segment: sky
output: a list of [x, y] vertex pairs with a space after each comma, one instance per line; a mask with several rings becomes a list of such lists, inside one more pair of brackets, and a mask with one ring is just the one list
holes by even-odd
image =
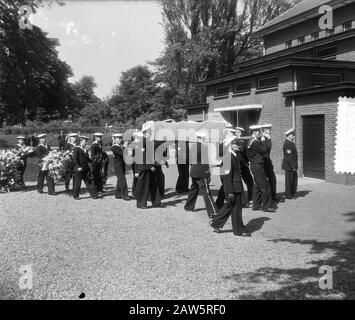
[[65, 1], [65, 6], [52, 5], [51, 8], [42, 8], [30, 17], [31, 22], [49, 33], [49, 37], [58, 38], [61, 45], [58, 49], [60, 58], [72, 67], [75, 76], [69, 80], [73, 82], [79, 79], [84, 75], [90, 75], [95, 77], [97, 84], [96, 94], [101, 98], [107, 97], [119, 82], [121, 73], [139, 64], [143, 65], [150, 61], [154, 61], [163, 50], [163, 42], [164, 38], [160, 6], [156, 1], [134, 1], [130, 0], [110, 1], [77, 1]]

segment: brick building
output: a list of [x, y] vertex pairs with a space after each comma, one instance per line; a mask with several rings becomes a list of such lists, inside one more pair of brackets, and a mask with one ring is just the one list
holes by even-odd
[[[224, 120], [236, 126], [247, 128], [253, 124], [273, 123], [273, 142], [274, 146], [272, 156], [277, 174], [281, 172], [282, 148], [285, 137], [283, 133], [294, 126], [297, 131], [297, 145], [299, 152], [300, 175], [337, 183], [355, 185], [355, 176], [348, 174], [336, 174], [334, 166], [338, 97], [355, 97], [355, 0], [305, 0], [293, 8], [267, 24], [255, 33], [255, 36], [263, 36], [265, 48], [264, 56], [244, 62], [235, 66], [235, 72], [203, 81], [199, 84], [207, 88], [206, 104], [187, 107], [189, 120]], [[322, 15], [318, 11], [322, 5], [329, 5], [333, 10], [334, 29], [320, 30], [319, 21]]]

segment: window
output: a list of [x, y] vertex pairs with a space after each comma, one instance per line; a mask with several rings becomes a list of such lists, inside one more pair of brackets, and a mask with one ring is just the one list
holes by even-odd
[[349, 21], [343, 24], [343, 31], [347, 31], [352, 29], [352, 21]]
[[334, 33], [334, 28], [330, 28], [332, 29], [326, 29], [326, 35], [328, 36], [332, 36]]
[[319, 32], [315, 32], [313, 33], [312, 33], [311, 37], [312, 41], [318, 40], [319, 38]]
[[292, 40], [288, 40], [290, 41], [286, 41], [285, 44], [286, 49], [292, 48]]
[[236, 83], [234, 90], [234, 93], [246, 93], [251, 91], [251, 82], [244, 82], [242, 83]]
[[257, 86], [259, 90], [271, 88], [277, 88], [278, 86], [278, 78], [277, 76], [273, 76], [273, 77], [264, 78], [260, 79], [258, 79], [257, 84], [258, 82], [258, 86]]
[[342, 82], [343, 78], [343, 75], [341, 74], [330, 74], [314, 73], [313, 75], [312, 73], [312, 78], [313, 86], [317, 86], [328, 85]]
[[331, 47], [327, 48], [316, 51], [313, 52], [313, 58], [316, 59], [335, 59], [337, 55], [337, 48], [335, 47]]
[[303, 45], [305, 42], [305, 36], [301, 36], [303, 37], [299, 37], [298, 40], [298, 45]]
[[215, 89], [215, 97], [227, 97], [229, 94], [229, 87], [220, 87]]

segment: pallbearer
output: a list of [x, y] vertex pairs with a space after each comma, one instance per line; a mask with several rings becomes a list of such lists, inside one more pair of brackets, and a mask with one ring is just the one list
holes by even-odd
[[285, 172], [285, 195], [287, 199], [294, 199], [296, 198], [298, 183], [298, 154], [295, 142], [295, 129], [291, 129], [285, 133], [286, 137], [286, 140], [284, 144], [283, 149], [284, 156], [283, 161], [282, 168]]
[[264, 159], [264, 164], [265, 172], [269, 182], [271, 191], [271, 197], [273, 202], [278, 202], [277, 195], [277, 181], [276, 176], [274, 171], [274, 167], [271, 158], [272, 142], [271, 138], [272, 128], [272, 124], [262, 125], [262, 131], [263, 129], [261, 140], [262, 145], [266, 148], [267, 153]]
[[73, 153], [76, 143], [78, 136], [76, 133], [70, 133], [68, 136], [68, 140], [65, 145], [65, 151], [69, 151], [66, 157], [65, 166], [65, 173], [66, 171], [65, 180], [65, 189], [68, 194], [70, 191], [70, 182], [73, 177], [74, 180], [74, 170]]
[[152, 203], [153, 207], [161, 207], [161, 200], [158, 187], [157, 180], [155, 174], [157, 169], [154, 163], [154, 142], [150, 140], [150, 133], [146, 131], [144, 137], [143, 135], [143, 140], [139, 140], [139, 143], [135, 150], [135, 157], [136, 161], [135, 166], [135, 176], [137, 179], [134, 195], [137, 201], [137, 208], [142, 209], [146, 209], [148, 200], [150, 199]]
[[267, 154], [266, 148], [261, 144], [260, 139], [262, 128], [261, 126], [252, 126], [250, 128], [252, 135], [251, 139], [248, 145], [248, 156], [250, 160], [251, 164], [251, 171], [254, 177], [254, 184], [253, 207], [254, 211], [262, 210], [266, 212], [273, 212], [277, 209], [272, 203], [270, 187], [265, 171], [264, 165]]
[[102, 198], [103, 188], [102, 166], [103, 164], [102, 142], [103, 134], [101, 133], [95, 133], [94, 136], [94, 141], [91, 146], [90, 149], [90, 156], [92, 164], [92, 173], [94, 181], [94, 185], [98, 193], [98, 197]]
[[44, 179], [46, 178], [47, 182], [48, 192], [49, 195], [55, 195], [55, 186], [54, 181], [48, 174], [48, 170], [45, 165], [43, 161], [43, 157], [44, 158], [48, 155], [51, 150], [50, 146], [46, 144], [46, 134], [40, 134], [39, 136], [38, 134], [39, 144], [35, 150], [36, 155], [39, 159], [38, 166], [39, 164], [39, 171], [37, 184], [37, 188], [38, 192], [42, 194], [43, 193]]
[[113, 153], [114, 159], [114, 167], [115, 173], [117, 177], [117, 181], [115, 195], [115, 199], [122, 199], [128, 202], [130, 199], [128, 195], [128, 188], [126, 178], [126, 164], [124, 160], [124, 151], [126, 146], [123, 141], [123, 134], [116, 133], [112, 136], [113, 144], [111, 149]]
[[217, 209], [211, 194], [209, 186], [210, 180], [211, 180], [209, 152], [206, 142], [207, 135], [202, 132], [198, 132], [197, 135], [198, 142], [192, 146], [190, 152], [190, 161], [192, 160], [191, 157], [197, 156], [197, 163], [191, 165], [191, 170], [190, 174], [192, 179], [192, 183], [188, 198], [184, 208], [187, 211], [194, 211], [199, 192], [201, 192], [203, 196], [207, 211], [208, 215], [211, 219], [217, 214]]
[[240, 162], [241, 175], [243, 180], [247, 187], [248, 195], [248, 202], [243, 205], [245, 208], [249, 208], [252, 201], [253, 201], [253, 197], [254, 183], [252, 175], [250, 171], [250, 164], [248, 156], [248, 151], [246, 142], [242, 138], [243, 135], [245, 131], [244, 129], [240, 127], [236, 127], [235, 130], [236, 130], [235, 135], [237, 139], [238, 150], [237, 151], [238, 158]]
[[184, 141], [176, 141], [175, 144], [175, 152], [176, 160], [178, 171], [178, 178], [175, 189], [177, 193], [181, 194], [188, 193], [189, 191], [189, 143]]
[[89, 164], [91, 160], [90, 159], [86, 148], [88, 137], [84, 136], [79, 136], [80, 144], [75, 146], [73, 154], [73, 160], [75, 168], [74, 169], [74, 177], [73, 198], [76, 200], [80, 200], [79, 196], [80, 194], [80, 190], [82, 181], [84, 181], [90, 194], [93, 199], [98, 199], [97, 192], [90, 177], [90, 169]]
[[226, 195], [227, 200], [219, 214], [212, 219], [210, 225], [214, 230], [215, 232], [219, 233], [227, 221], [230, 215], [232, 218], [233, 233], [237, 236], [250, 237], [250, 234], [246, 232], [243, 222], [242, 215], [243, 200], [242, 199], [244, 191], [242, 182], [240, 162], [237, 153], [239, 149], [237, 137], [232, 143], [228, 151], [231, 153], [231, 164], [229, 170], [221, 173], [223, 185], [223, 189]]

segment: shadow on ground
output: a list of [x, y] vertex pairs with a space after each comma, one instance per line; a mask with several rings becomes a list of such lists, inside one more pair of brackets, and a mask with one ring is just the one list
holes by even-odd
[[[315, 240], [289, 239], [280, 239], [268, 240], [274, 243], [289, 243], [297, 245], [303, 245], [309, 247], [308, 254], [319, 254], [331, 253], [331, 258], [321, 260], [313, 260], [308, 262], [309, 268], [296, 268], [292, 269], [272, 268], [262, 268], [249, 273], [239, 274], [234, 274], [223, 277], [224, 281], [232, 281], [239, 286], [231, 290], [231, 294], [237, 299], [286, 300], [325, 299], [342, 299], [351, 300], [355, 299], [355, 230], [348, 233], [349, 240], [342, 242], [337, 241], [331, 242], [319, 242]], [[330, 266], [333, 270], [333, 290], [321, 290], [319, 287], [319, 280], [324, 273], [320, 274], [320, 268], [323, 266]], [[348, 218], [347, 223], [355, 222], [355, 212], [350, 212], [343, 215]], [[279, 289], [267, 291], [259, 288], [267, 287], [266, 283], [271, 283]], [[252, 287], [258, 288], [253, 291]]]

